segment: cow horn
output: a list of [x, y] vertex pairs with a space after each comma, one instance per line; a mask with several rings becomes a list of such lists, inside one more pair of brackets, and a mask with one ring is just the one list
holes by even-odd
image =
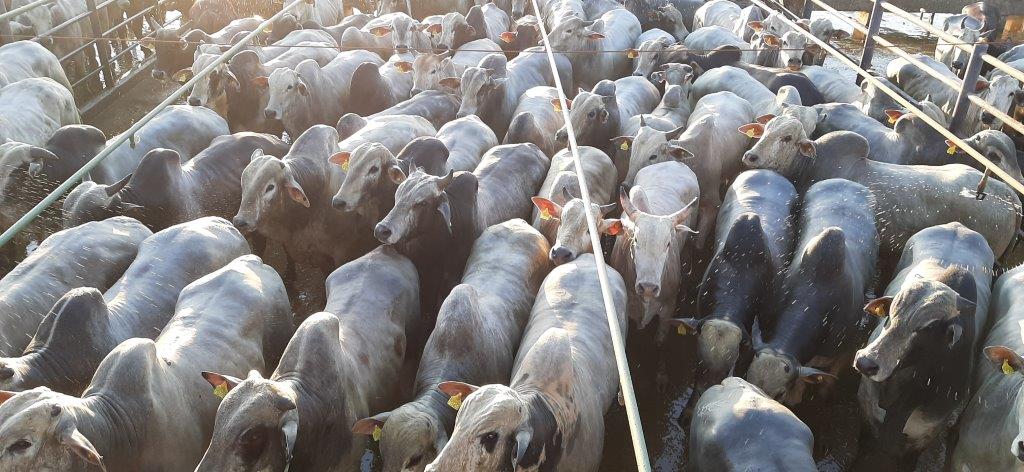
[[563, 198], [564, 197], [565, 197], [567, 201], [570, 200], [574, 199], [581, 198], [578, 194], [577, 196], [570, 187], [570, 186], [567, 185], [562, 187]]
[[41, 147], [31, 146], [29, 153], [29, 157], [33, 160], [51, 160], [55, 161], [59, 160], [58, 156], [46, 149]]
[[448, 174], [442, 178], [437, 183], [439, 190], [444, 191], [452, 182], [454, 178], [454, 170], [449, 170]]
[[620, 186], [619, 193], [620, 204], [621, 204], [624, 214], [632, 218], [632, 216], [637, 210], [631, 201], [627, 190], [625, 186]]
[[105, 191], [108, 197], [112, 197], [126, 187], [132, 178], [133, 174], [129, 174], [123, 178], [119, 181], [106, 187]]
[[611, 212], [614, 211], [617, 206], [617, 203], [613, 202], [606, 205], [600, 205], [599, 208], [600, 214], [601, 212], [602, 217], [605, 216]]

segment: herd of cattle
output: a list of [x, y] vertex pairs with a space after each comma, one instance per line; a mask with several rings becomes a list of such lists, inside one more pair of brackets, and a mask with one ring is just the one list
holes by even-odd
[[[605, 435], [604, 416], [619, 395], [619, 381], [595, 258], [608, 256], [610, 298], [619, 323], [656, 352], [658, 383], [680, 364], [665, 346], [691, 336], [698, 348], [687, 452], [691, 470], [816, 470], [813, 432], [789, 408], [811, 397], [837, 395], [839, 377], [861, 376], [857, 396], [864, 426], [854, 469], [913, 470], [929, 448], [944, 446], [947, 466], [956, 471], [1017, 470], [1024, 459], [1024, 269], [1007, 267], [1021, 227], [1021, 199], [1008, 185], [993, 179], [980, 191], [983, 174], [931, 128], [871, 84], [857, 85], [822, 64], [826, 55], [807, 35], [831, 42], [846, 35], [825, 19], [791, 24], [775, 14], [721, 0], [543, 0], [537, 13], [527, 0], [413, 0], [381, 0], [373, 14], [346, 12], [336, 0], [306, 0], [264, 28], [260, 2], [199, 0], [182, 7], [198, 29], [160, 29], [144, 45], [156, 51], [155, 79], [183, 80], [208, 67], [242, 36], [259, 30], [256, 41], [196, 83], [184, 105], [171, 105], [115, 149], [45, 217], [25, 229], [13, 243], [30, 253], [0, 280], [0, 412], [0, 470], [221, 471], [353, 471], [366, 466], [365, 445], [377, 441], [383, 471], [599, 470]], [[0, 46], [0, 219], [6, 228], [111, 143], [101, 130], [82, 123], [58, 59], [40, 44], [23, 41]], [[878, 79], [947, 124], [957, 94], [909, 61], [895, 60]], [[1021, 180], [1015, 140], [994, 116], [973, 105], [958, 134], [1009, 174]], [[997, 71], [978, 83], [980, 98], [1011, 115], [1024, 103], [1020, 82]], [[292, 313], [299, 269], [327, 287], [322, 313]], [[919, 60], [956, 80], [965, 58], [943, 47]], [[964, 38], [978, 38], [990, 26], [968, 14], [946, 25]], [[278, 248], [287, 256], [282, 276], [258, 257]], [[578, 141], [581, 176], [567, 147], [571, 130]], [[603, 248], [591, 244], [587, 215], [596, 220]], [[1024, 64], [1023, 46], [1003, 54], [1010, 64]], [[544, 30], [554, 52], [554, 70], [540, 41]]]

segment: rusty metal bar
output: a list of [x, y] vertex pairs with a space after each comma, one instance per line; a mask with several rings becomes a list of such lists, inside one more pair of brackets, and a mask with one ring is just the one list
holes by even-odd
[[950, 129], [955, 132], [960, 130], [966, 117], [967, 112], [970, 107], [969, 96], [975, 92], [983, 61], [980, 59], [988, 50], [988, 43], [979, 43], [975, 45], [968, 63], [967, 68], [950, 121]]
[[[108, 39], [104, 41], [93, 41], [99, 57], [99, 69], [103, 70], [107, 85], [116, 82], [113, 68], [110, 62], [110, 49], [111, 43]], [[95, 0], [86, 0], [87, 6], [92, 13], [90, 20], [91, 28], [94, 35], [102, 29], [100, 21], [100, 12], [97, 8]]]
[[[876, 40], [877, 34], [879, 30], [882, 17], [882, 13], [881, 6], [884, 0], [877, 0], [874, 4], [870, 15], [867, 35], [865, 36], [864, 49], [859, 65], [860, 68], [866, 70], [871, 68]], [[863, 81], [858, 77], [857, 83], [858, 85]]]

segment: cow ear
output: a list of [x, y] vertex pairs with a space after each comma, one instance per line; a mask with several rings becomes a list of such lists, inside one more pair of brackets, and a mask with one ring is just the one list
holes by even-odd
[[0, 404], [8, 400], [17, 394], [17, 392], [13, 392], [0, 390]]
[[895, 124], [898, 119], [902, 117], [904, 113], [902, 110], [892, 109], [888, 109], [884, 111], [884, 112], [888, 119], [889, 124]]
[[806, 139], [802, 139], [798, 144], [800, 154], [806, 157], [811, 158], [816, 158], [816, 146], [814, 142], [810, 140]]
[[884, 296], [886, 297], [877, 298], [867, 303], [864, 308], [864, 312], [878, 318], [883, 318], [889, 316], [891, 305], [894, 297], [890, 296]]
[[510, 44], [514, 42], [517, 38], [517, 32], [507, 31], [500, 34], [499, 38], [505, 43], [509, 43]]
[[387, 172], [388, 177], [395, 185], [400, 184], [406, 180], [407, 176], [405, 172], [398, 166], [390, 166]]
[[599, 32], [591, 31], [586, 34], [586, 38], [592, 40], [596, 40], [605, 39], [605, 35]]
[[990, 85], [988, 81], [982, 78], [979, 78], [975, 86], [975, 92], [980, 92], [988, 89]]
[[301, 81], [299, 81], [299, 82], [296, 87], [296, 88], [298, 92], [301, 96], [308, 96], [308, 91], [307, 87], [305, 83]]
[[619, 149], [623, 151], [627, 151], [631, 149], [634, 141], [634, 137], [630, 136], [620, 136], [612, 139], [611, 138], [611, 142]]
[[180, 83], [184, 83], [191, 79], [193, 75], [193, 71], [191, 67], [187, 67], [176, 72], [171, 76], [171, 80]]
[[763, 27], [763, 22], [761, 21], [752, 21], [747, 23], [747, 26], [751, 28], [753, 31], [758, 32], [762, 31]]
[[350, 163], [351, 153], [346, 151], [341, 151], [334, 154], [329, 157], [329, 162], [333, 164], [337, 165], [341, 167], [343, 171], [347, 172], [349, 168]]
[[352, 427], [352, 432], [356, 434], [368, 435], [372, 435], [377, 428], [383, 428], [386, 422], [392, 413], [388, 411], [357, 421]]
[[1024, 358], [1008, 347], [999, 345], [1001, 346], [989, 346], [984, 348], [984, 353], [987, 359], [995, 366], [1000, 369], [1004, 374], [1009, 375], [1016, 373], [1024, 373]]
[[238, 378], [221, 374], [204, 371], [201, 374], [206, 381], [214, 388], [215, 395], [222, 398], [231, 390], [239, 384], [243, 380]]
[[[766, 124], [777, 116], [773, 114], [766, 114], [760, 116], [756, 118], [756, 122], [762, 125], [768, 125]], [[762, 131], [763, 133], [763, 129], [762, 127]]]
[[669, 144], [669, 153], [675, 160], [679, 161], [683, 161], [688, 160], [694, 158], [694, 154], [688, 150], [684, 147], [677, 144]]
[[811, 367], [802, 366], [797, 369], [797, 374], [801, 381], [810, 384], [820, 384], [837, 380], [837, 376]]
[[250, 162], [254, 161], [255, 160], [260, 157], [265, 155], [264, 150], [260, 148], [256, 148], [253, 152], [250, 157]]
[[266, 76], [259, 76], [251, 79], [251, 85], [258, 88], [267, 88], [269, 85], [269, 78]]
[[738, 131], [743, 134], [750, 138], [758, 139], [762, 137], [764, 129], [764, 125], [757, 123], [749, 123], [738, 128]]
[[617, 236], [622, 232], [623, 228], [622, 223], [620, 219], [602, 219], [599, 223], [599, 231], [604, 234], [612, 236]]
[[413, 64], [408, 61], [399, 61], [395, 63], [396, 69], [403, 73], [409, 73], [413, 71]]
[[451, 397], [460, 395], [463, 400], [470, 394], [476, 391], [480, 387], [470, 384], [461, 382], [449, 381], [442, 382], [438, 385], [438, 389], [443, 393]]
[[549, 199], [538, 196], [530, 198], [539, 211], [539, 215], [542, 220], [559, 219], [562, 207]]
[[[58, 426], [59, 431], [60, 444], [69, 449], [82, 459], [106, 472], [106, 468], [104, 464], [101, 456], [90, 441], [80, 432], [70, 418], [63, 418]], [[60, 414], [59, 409], [55, 409], [56, 414]]]
[[766, 34], [763, 38], [765, 44], [771, 47], [776, 47], [780, 45], [778, 36], [771, 34]]
[[428, 27], [426, 31], [430, 34], [436, 35], [441, 33], [443, 28], [444, 27], [440, 24], [433, 24]]
[[674, 319], [668, 319], [668, 325], [675, 327], [678, 335], [695, 335], [699, 334], [703, 321], [695, 318], [678, 318]]
[[285, 186], [291, 199], [305, 207], [310, 208], [310, 202], [301, 186], [294, 178], [295, 177], [289, 175], [287, 181], [285, 182]]
[[461, 78], [449, 77], [448, 78], [444, 78], [439, 81], [439, 84], [445, 87], [449, 88], [453, 90], [458, 90], [461, 86]]
[[371, 29], [370, 33], [377, 37], [382, 37], [389, 34], [393, 31], [390, 26], [379, 26]]

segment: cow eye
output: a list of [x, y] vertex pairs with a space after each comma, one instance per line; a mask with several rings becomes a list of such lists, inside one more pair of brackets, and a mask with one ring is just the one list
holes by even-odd
[[497, 442], [499, 436], [497, 432], [492, 431], [485, 434], [480, 437], [480, 442], [488, 452], [493, 452]]
[[791, 136], [785, 136], [781, 138], [781, 141], [784, 143], [790, 143], [793, 139], [793, 137]]
[[596, 114], [596, 112], [594, 111], [590, 111], [587, 116], [591, 119], [595, 118]]
[[789, 373], [791, 370], [791, 368], [787, 365], [788, 366], [784, 366], [784, 371], [785, 373]]
[[656, 160], [658, 156], [656, 155], [651, 155], [649, 158], [650, 161], [654, 161]]
[[379, 171], [379, 168], [376, 164], [369, 169], [370, 174], [371, 173], [375, 173]]
[[269, 184], [271, 185], [268, 185], [265, 191], [265, 193], [269, 193], [273, 191], [275, 189], [275, 185], [273, 184]]
[[21, 453], [27, 450], [32, 444], [28, 441], [23, 439], [15, 442], [8, 447], [8, 451], [12, 453]]
[[292, 90], [294, 88], [293, 85], [288, 85], [286, 90]]
[[405, 468], [413, 468], [417, 466], [422, 460], [422, 455], [417, 455], [411, 458], [410, 458], [406, 464]]

